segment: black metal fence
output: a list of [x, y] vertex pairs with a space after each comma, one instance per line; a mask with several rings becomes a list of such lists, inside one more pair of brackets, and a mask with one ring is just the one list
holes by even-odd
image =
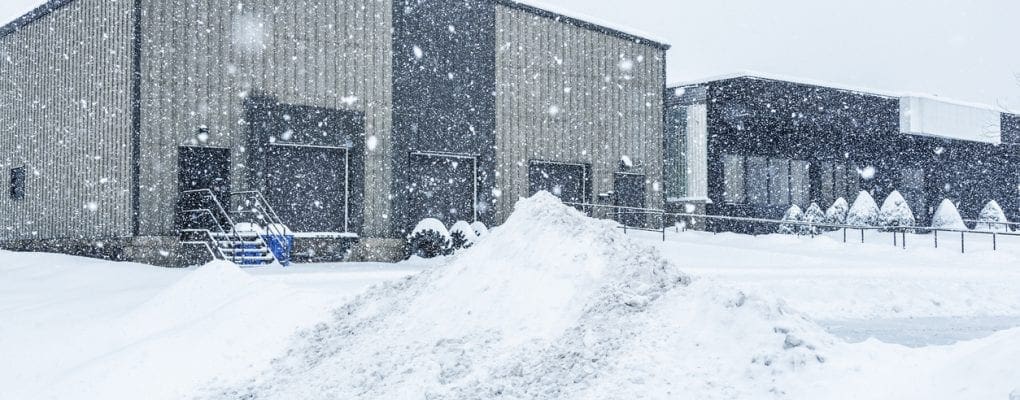
[[[925, 240], [937, 248], [955, 243], [958, 235], [960, 253], [965, 253], [968, 248], [968, 236], [991, 237], [991, 250], [999, 250], [1001, 237], [1020, 237], [1020, 223], [963, 220], [974, 225], [976, 229], [957, 229], [911, 226], [880, 227], [822, 223], [818, 222], [772, 220], [768, 219], [687, 213], [670, 213], [665, 210], [584, 203], [565, 203], [582, 211], [594, 218], [615, 220], [621, 223], [621, 227], [624, 231], [635, 230], [661, 233], [662, 241], [666, 240], [667, 232], [672, 230], [677, 232], [694, 230], [718, 233], [731, 231], [733, 226], [753, 226], [755, 229], [742, 229], [748, 231], [762, 233], [780, 233], [784, 229], [792, 234], [814, 236], [841, 231], [843, 243], [856, 242], [858, 234], [862, 243], [866, 243], [868, 237], [879, 237], [887, 235], [894, 246], [906, 249], [908, 244], [908, 235], [931, 235], [930, 240]], [[634, 219], [620, 217], [629, 215], [642, 215], [644, 224], [640, 226], [629, 226], [621, 222]]]

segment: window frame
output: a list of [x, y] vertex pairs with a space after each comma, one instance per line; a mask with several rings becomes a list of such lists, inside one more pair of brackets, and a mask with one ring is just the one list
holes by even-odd
[[18, 200], [24, 200], [26, 196], [27, 178], [27, 174], [25, 166], [21, 166], [10, 169], [9, 194], [10, 199], [17, 201]]

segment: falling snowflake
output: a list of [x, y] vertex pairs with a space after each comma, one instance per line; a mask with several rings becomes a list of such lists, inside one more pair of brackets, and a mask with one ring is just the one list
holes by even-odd
[[418, 46], [414, 46], [413, 48], [413, 52], [416, 59], [422, 59], [424, 55], [424, 53], [422, 49]]

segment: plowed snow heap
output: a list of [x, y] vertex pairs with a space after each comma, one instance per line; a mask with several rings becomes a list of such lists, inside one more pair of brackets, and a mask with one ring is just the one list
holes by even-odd
[[334, 319], [298, 336], [292, 349], [275, 361], [272, 368], [235, 387], [208, 391], [209, 398], [338, 399], [553, 398], [725, 398], [782, 393], [783, 371], [811, 367], [824, 361], [816, 346], [831, 341], [816, 326], [778, 306], [692, 280], [653, 251], [631, 240], [612, 222], [589, 219], [545, 192], [520, 202], [507, 222], [474, 247], [449, 260], [447, 264], [400, 282], [374, 288], [334, 313]]

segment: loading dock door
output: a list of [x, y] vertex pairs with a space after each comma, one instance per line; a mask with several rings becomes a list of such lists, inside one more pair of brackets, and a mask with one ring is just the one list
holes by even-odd
[[586, 203], [589, 197], [588, 172], [588, 167], [583, 164], [562, 163], [541, 161], [530, 161], [528, 172], [529, 196], [541, 191], [546, 191], [558, 197], [565, 203]]
[[408, 213], [412, 225], [425, 218], [436, 218], [448, 225], [460, 220], [472, 222], [477, 220], [476, 204], [477, 200], [477, 160], [475, 156], [465, 155], [415, 152], [410, 155], [409, 172], [410, 181], [409, 196], [410, 209]]
[[[182, 195], [185, 191], [208, 189], [216, 196], [226, 211], [230, 209], [230, 150], [225, 148], [201, 147], [180, 147], [178, 155], [178, 189], [180, 194], [178, 198], [178, 211], [209, 208], [214, 207], [204, 196], [188, 195]], [[211, 222], [209, 214], [195, 213], [189, 213], [185, 215], [179, 212], [176, 223], [179, 228], [194, 228], [206, 226]], [[226, 225], [227, 221], [218, 221]]]
[[271, 145], [267, 155], [266, 198], [282, 220], [293, 232], [348, 232], [349, 162], [347, 149], [334, 147], [291, 145]]
[[[642, 174], [624, 173], [616, 173], [615, 180], [616, 206], [620, 207], [635, 208], [644, 208], [646, 195], [645, 188], [646, 177]], [[619, 209], [617, 219], [622, 225], [629, 226], [640, 227], [645, 225], [646, 221], [646, 215], [642, 214], [637, 210]]]

